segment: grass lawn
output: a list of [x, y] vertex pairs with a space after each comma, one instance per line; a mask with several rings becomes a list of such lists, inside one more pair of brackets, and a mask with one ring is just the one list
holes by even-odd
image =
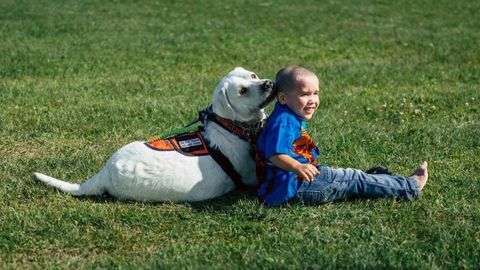
[[[145, 1], [1, 0], [0, 9], [0, 269], [88, 268], [155, 269], [175, 268], [252, 269], [335, 268], [478, 269], [480, 265], [480, 1], [450, 1], [312, 1], [230, 1]], [[212, 90], [221, 77], [236, 66], [242, 66], [270, 79], [277, 70], [288, 64], [302, 64], [312, 68], [321, 80], [321, 106], [308, 130], [322, 150], [321, 162], [337, 167], [354, 167], [364, 169], [377, 164], [387, 165], [394, 172], [408, 174], [423, 160], [429, 160], [430, 180], [419, 201], [407, 202], [390, 199], [349, 201], [316, 206], [304, 206], [294, 203], [271, 209], [261, 206], [253, 195], [240, 191], [203, 203], [169, 203], [153, 204], [117, 201], [109, 198], [78, 199], [33, 181], [32, 172], [38, 171], [79, 184], [96, 173], [115, 150], [133, 140], [144, 140], [187, 123], [209, 104]]]

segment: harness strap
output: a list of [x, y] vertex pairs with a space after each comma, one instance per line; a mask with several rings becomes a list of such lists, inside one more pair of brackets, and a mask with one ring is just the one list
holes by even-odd
[[214, 122], [226, 130], [230, 132], [238, 137], [244, 141], [251, 142], [253, 138], [252, 137], [256, 133], [263, 123], [261, 122], [255, 125], [252, 125], [248, 127], [244, 127], [239, 123], [219, 116], [213, 112], [212, 105], [209, 106], [209, 107], [203, 110], [199, 111], [198, 119], [190, 123], [187, 127], [197, 122], [202, 122], [206, 126], [208, 121]]
[[248, 186], [243, 183], [240, 175], [235, 169], [233, 165], [230, 161], [222, 152], [215, 148], [210, 147], [207, 143], [208, 150], [210, 155], [225, 172], [232, 180], [237, 187], [241, 189], [248, 190], [249, 188]]
[[237, 136], [241, 139], [245, 141], [250, 141], [250, 133], [248, 130], [244, 129], [241, 128], [230, 121], [226, 119], [220, 117], [216, 115], [213, 116], [208, 118], [211, 120], [222, 127], [223, 128], [229, 131]]
[[[185, 128], [162, 134], [161, 138], [150, 141], [145, 145], [153, 149], [162, 151], [169, 150], [176, 150], [184, 154], [183, 148], [178, 146], [178, 139], [188, 133], [187, 135], [194, 133], [199, 139], [207, 143], [201, 146], [207, 148], [202, 151], [192, 151], [187, 154], [197, 155], [196, 156], [209, 154], [231, 179], [238, 188], [249, 191], [254, 191], [254, 188], [248, 186], [243, 183], [241, 175], [237, 172], [229, 159], [219, 150], [211, 147], [208, 141], [204, 139], [200, 132], [202, 131], [207, 124], [208, 120], [214, 122], [226, 130], [237, 136], [241, 139], [251, 143], [254, 141], [255, 129], [261, 128], [262, 122], [248, 129], [243, 128], [235, 124], [235, 122], [221, 117], [215, 114], [212, 109], [212, 105], [203, 110], [199, 111], [199, 118], [188, 124]], [[191, 127], [198, 122], [203, 123], [203, 126]]]

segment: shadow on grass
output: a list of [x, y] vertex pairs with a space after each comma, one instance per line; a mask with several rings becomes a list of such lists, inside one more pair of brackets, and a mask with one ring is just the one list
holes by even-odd
[[[231, 212], [234, 207], [243, 202], [255, 205], [259, 207], [265, 207], [259, 201], [255, 191], [251, 190], [238, 190], [238, 189], [219, 197], [204, 201], [196, 202], [172, 202], [168, 201], [164, 202], [142, 202], [131, 200], [121, 200], [114, 197], [107, 193], [99, 196], [72, 196], [76, 199], [83, 201], [88, 201], [94, 203], [105, 204], [114, 203], [135, 204], [141, 203], [142, 204], [156, 206], [171, 205], [186, 206], [198, 212]], [[287, 207], [303, 207], [307, 208], [316, 207], [327, 205], [348, 204], [348, 205], [357, 204], [367, 201], [378, 201], [386, 198], [370, 198], [352, 197], [347, 199], [330, 202], [323, 204], [307, 203], [299, 201], [293, 200], [291, 202], [274, 207], [270, 207], [273, 209]], [[406, 200], [395, 198], [396, 203], [409, 202]]]
[[[140, 203], [153, 206], [172, 205], [187, 205], [193, 209], [200, 212], [206, 211], [211, 212], [226, 212], [231, 211], [231, 209], [241, 201], [250, 202], [259, 206], [260, 208], [265, 206], [259, 202], [258, 198], [254, 192], [241, 190], [235, 190], [217, 198], [199, 202], [142, 202], [131, 200], [120, 200], [107, 193], [100, 196], [74, 196], [75, 199], [97, 203], [114, 203], [135, 204]], [[298, 206], [307, 208], [314, 207], [318, 207], [323, 205], [352, 204], [357, 204], [368, 201], [378, 201], [388, 199], [394, 200], [398, 203], [407, 203], [410, 201], [397, 198], [373, 198], [351, 197], [347, 199], [329, 202], [322, 204], [309, 203], [293, 200], [288, 203], [273, 207], [266, 207], [271, 209], [293, 206], [298, 207]]]
[[[193, 209], [200, 211], [218, 211], [222, 212], [231, 209], [233, 205], [237, 204], [241, 200], [253, 201], [258, 204], [258, 201], [255, 193], [250, 191], [235, 190], [231, 192], [219, 197], [204, 201], [198, 202], [168, 202], [170, 201], [162, 202], [140, 202], [141, 203], [154, 206], [178, 204], [179, 205], [189, 205]], [[85, 201], [89, 201], [95, 203], [117, 203], [134, 204], [140, 201], [128, 200], [120, 200], [106, 193], [99, 196], [72, 196], [79, 200]]]

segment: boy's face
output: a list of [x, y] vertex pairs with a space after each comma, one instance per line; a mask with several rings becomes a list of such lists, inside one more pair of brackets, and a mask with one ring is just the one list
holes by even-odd
[[315, 76], [308, 76], [301, 79], [297, 84], [295, 88], [286, 93], [282, 92], [279, 92], [277, 97], [279, 102], [284, 105], [287, 105], [292, 111], [306, 120], [310, 120], [315, 112], [319, 105], [319, 79]]

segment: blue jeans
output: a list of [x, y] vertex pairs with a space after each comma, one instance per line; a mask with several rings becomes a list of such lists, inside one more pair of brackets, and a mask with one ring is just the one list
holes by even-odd
[[352, 198], [368, 198], [395, 197], [408, 200], [417, 199], [420, 195], [420, 189], [417, 181], [410, 177], [382, 174], [368, 174], [360, 170], [348, 168], [346, 169], [341, 168], [335, 169], [328, 167], [319, 167], [320, 173], [316, 175], [312, 182], [303, 182], [297, 192], [295, 199], [310, 204], [320, 204], [338, 200], [342, 200]]

